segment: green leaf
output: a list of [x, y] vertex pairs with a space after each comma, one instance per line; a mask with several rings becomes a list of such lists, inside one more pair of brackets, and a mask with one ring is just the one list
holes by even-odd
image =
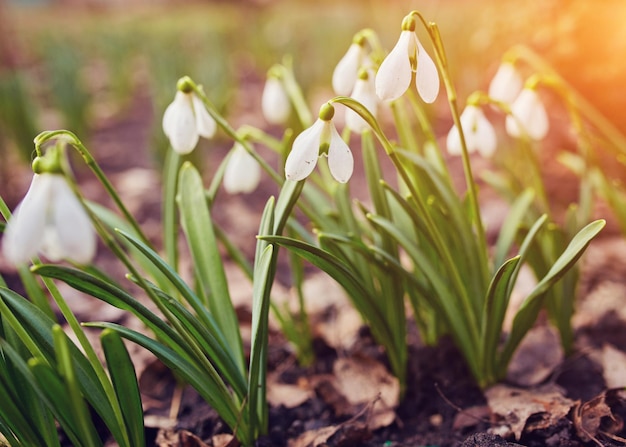
[[274, 276], [273, 268], [275, 260], [274, 255], [274, 249], [273, 245], [267, 245], [257, 260], [254, 272], [252, 322], [250, 364], [248, 386], [248, 397], [250, 412], [249, 418], [252, 427], [256, 426], [264, 429], [267, 423], [266, 416], [266, 387], [267, 351], [268, 335], [269, 293]]
[[264, 236], [260, 238], [287, 248], [308, 261], [326, 273], [334, 279], [345, 289], [348, 294], [360, 307], [364, 316], [368, 319], [368, 322], [380, 332], [381, 336], [392, 338], [391, 332], [381, 314], [377, 310], [377, 298], [373, 296], [369, 290], [363, 287], [362, 282], [346, 267], [342, 261], [332, 254], [312, 245], [297, 240], [284, 237], [274, 236]]
[[[27, 346], [34, 345], [36, 350], [32, 355], [37, 355], [40, 362], [56, 365], [56, 358], [51, 327], [57, 323], [48, 317], [41, 310], [25, 299], [11, 290], [0, 288], [0, 300], [14, 319], [9, 321], [13, 328], [24, 331], [27, 335], [22, 340]], [[103, 420], [105, 424], [112, 432], [115, 439], [120, 440], [124, 438], [123, 433], [119, 431], [117, 419], [107, 395], [95, 372], [93, 367], [88, 360], [72, 342], [68, 346], [76, 374], [77, 379], [83, 394]]]
[[515, 240], [519, 228], [527, 215], [528, 210], [534, 201], [535, 195], [532, 189], [527, 189], [514, 201], [508, 214], [500, 230], [496, 246], [494, 257], [494, 265], [499, 269], [504, 262]]
[[502, 264], [493, 277], [488, 289], [485, 304], [485, 310], [483, 314], [482, 341], [482, 351], [483, 366], [482, 370], [485, 377], [479, 378], [479, 382], [482, 381], [491, 382], [495, 379], [494, 374], [494, 369], [496, 366], [494, 362], [502, 327], [502, 315], [509, 300], [509, 293], [511, 282], [514, 281], [516, 272], [520, 263], [521, 257], [517, 256], [508, 260]]
[[130, 446], [135, 447], [141, 447], [145, 446], [144, 427], [142, 403], [135, 370], [132, 361], [128, 352], [118, 333], [107, 329], [102, 332], [100, 337], [106, 361], [113, 385], [120, 405], [130, 442]]
[[39, 359], [34, 358], [29, 361], [29, 365], [38, 387], [59, 423], [72, 442], [72, 445], [79, 447], [86, 446], [103, 445], [98, 440], [95, 430], [84, 433], [81, 429], [79, 422], [75, 418], [75, 416], [71, 401], [68, 397], [66, 387], [62, 380], [52, 368]]
[[191, 306], [200, 320], [205, 324], [210, 331], [220, 342], [223, 349], [228, 349], [228, 345], [222, 333], [213, 317], [197, 296], [179, 275], [155, 252], [138, 239], [125, 232], [118, 230], [120, 234], [131, 242], [135, 246], [163, 273], [179, 292], [181, 295]]
[[[75, 424], [76, 430], [82, 445], [95, 447], [102, 445], [90, 416], [88, 408], [83, 398], [80, 385], [77, 380], [73, 359], [70, 352], [67, 337], [60, 325], [55, 324], [52, 328], [55, 349], [57, 360], [57, 372], [62, 385], [58, 386], [53, 379], [53, 376], [47, 377], [45, 372], [43, 377], [44, 381], [42, 384], [44, 392], [48, 393], [52, 401], [67, 400], [69, 404], [69, 416]], [[121, 445], [125, 444], [125, 439], [118, 439]], [[47, 371], [47, 366], [43, 365], [44, 371]], [[39, 378], [36, 373], [34, 377]], [[36, 365], [37, 360], [33, 361]]]
[[82, 271], [64, 266], [52, 265], [41, 265], [33, 268], [33, 272], [43, 276], [61, 280], [73, 288], [103, 301], [117, 308], [132, 312], [136, 316], [162, 340], [166, 341], [170, 345], [177, 345], [184, 346], [184, 341], [158, 316], [125, 291], [119, 288], [114, 284]]
[[223, 264], [205, 195], [201, 176], [191, 163], [185, 162], [181, 168], [179, 175], [178, 200], [181, 222], [194, 263], [194, 269], [208, 307], [226, 340], [230, 352], [242, 372], [245, 370], [243, 354], [243, 347], [239, 327], [239, 323], [231, 300]]
[[113, 323], [100, 322], [84, 324], [87, 326], [113, 330], [117, 332], [123, 337], [143, 347], [151, 352], [175, 373], [179, 375], [193, 387], [218, 413], [231, 428], [245, 431], [247, 422], [239, 417], [239, 411], [227, 387], [219, 378], [200, 369], [198, 365], [190, 362], [170, 348], [137, 332]]
[[593, 238], [599, 233], [606, 224], [605, 220], [596, 220], [583, 228], [574, 237], [565, 250], [552, 266], [544, 278], [540, 281], [523, 302], [514, 319], [511, 331], [500, 357], [499, 370], [500, 374], [505, 374], [507, 366], [515, 350], [524, 336], [533, 325], [541, 308], [546, 291], [564, 275], [580, 258]]

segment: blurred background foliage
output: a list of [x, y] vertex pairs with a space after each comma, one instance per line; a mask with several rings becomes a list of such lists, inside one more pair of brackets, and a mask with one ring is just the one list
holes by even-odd
[[[266, 70], [285, 55], [293, 56], [296, 75], [314, 106], [331, 96], [330, 73], [357, 31], [367, 26], [378, 32], [384, 46], [390, 50], [397, 40], [401, 18], [413, 8], [440, 26], [462, 102], [471, 91], [485, 88], [504, 51], [514, 44], [525, 43], [546, 57], [567, 80], [622, 129], [626, 128], [626, 117], [622, 112], [626, 97], [622, 82], [626, 77], [626, 2], [620, 0], [593, 2], [585, 0], [547, 0], [539, 2], [516, 0], [424, 0], [420, 1], [348, 0], [167, 1], [77, 0], [0, 0], [0, 185], [7, 174], [7, 161], [19, 154], [25, 162], [31, 158], [33, 137], [43, 129], [68, 128], [88, 143], [94, 132], [111, 121], [122, 121], [132, 115], [141, 115], [149, 125], [148, 147], [136, 149], [161, 154], [166, 143], [160, 127], [162, 112], [173, 97], [177, 78], [186, 74], [204, 85], [209, 97], [235, 125], [246, 123], [263, 126], [257, 107]], [[450, 127], [444, 103], [432, 110], [442, 116], [441, 132]], [[137, 98], [145, 99], [137, 108]]]

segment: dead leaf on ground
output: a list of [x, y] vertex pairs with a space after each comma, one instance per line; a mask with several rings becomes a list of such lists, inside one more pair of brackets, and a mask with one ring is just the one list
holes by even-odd
[[605, 344], [601, 352], [601, 362], [603, 369], [603, 376], [605, 383], [608, 388], [617, 388], [626, 386], [626, 353], [616, 348], [609, 344]]
[[320, 375], [311, 379], [316, 393], [325, 403], [333, 408], [336, 417], [348, 417], [360, 414], [366, 419], [367, 427], [372, 430], [390, 425], [396, 418], [395, 409], [399, 402], [399, 381], [388, 372], [384, 365], [371, 358], [362, 356], [355, 356], [348, 358], [341, 358], [335, 361], [333, 368], [333, 374]]
[[598, 435], [604, 435], [612, 439], [622, 442], [626, 442], [626, 439], [620, 438], [614, 435], [623, 429], [624, 425], [623, 421], [619, 415], [614, 414], [612, 407], [619, 404], [623, 405], [626, 404], [626, 390], [621, 388], [607, 390], [589, 401], [582, 404], [578, 403], [573, 414], [573, 419], [577, 434], [584, 442], [593, 441], [600, 445], [604, 445], [597, 439]]
[[158, 433], [154, 444], [158, 447], [211, 447], [205, 443], [198, 437], [187, 431], [183, 430], [182, 431], [168, 430], [161, 429]]
[[314, 430], [310, 430], [301, 434], [298, 438], [288, 441], [288, 447], [316, 447], [326, 443], [331, 436], [338, 430], [338, 426], [334, 425]]
[[288, 384], [277, 382], [277, 375], [272, 374], [268, 376], [267, 393], [267, 399], [270, 404], [271, 405], [276, 407], [281, 405], [287, 408], [294, 408], [302, 404], [314, 396], [314, 392], [308, 385], [308, 381], [295, 384]]
[[545, 325], [541, 325], [533, 328], [527, 333], [512, 359], [509, 366], [507, 374], [507, 380], [517, 385], [524, 387], [534, 386], [543, 382], [547, 379], [558, 366], [562, 364], [564, 354], [560, 340], [558, 335], [552, 326]]
[[527, 390], [500, 384], [488, 389], [485, 394], [488, 404], [498, 421], [509, 426], [517, 441], [520, 438], [529, 418], [534, 415], [533, 430], [544, 428], [555, 424], [562, 418], [566, 417], [575, 402], [565, 397], [560, 387], [552, 384], [535, 389]]

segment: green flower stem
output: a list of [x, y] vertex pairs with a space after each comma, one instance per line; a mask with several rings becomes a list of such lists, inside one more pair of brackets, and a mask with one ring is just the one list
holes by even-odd
[[[399, 158], [393, 146], [382, 131], [377, 121], [369, 111], [358, 102], [349, 97], [335, 97], [328, 102], [333, 103], [340, 103], [350, 108], [360, 115], [369, 125], [395, 167], [402, 181], [406, 184], [413, 202], [418, 208], [419, 213], [423, 218], [426, 226], [436, 245], [437, 250], [441, 257], [447, 271], [450, 272], [452, 285], [458, 294], [463, 310], [467, 316], [467, 336], [471, 339], [467, 346], [479, 346], [479, 334], [478, 315], [459, 276], [459, 273], [453, 258], [437, 226], [430, 215], [427, 205], [423, 201], [421, 194], [417, 190], [411, 178]], [[474, 362], [472, 354], [468, 352], [468, 361]], [[480, 268], [485, 269], [485, 264]]]
[[282, 66], [278, 65], [275, 67], [280, 67], [281, 79], [286, 92], [289, 97], [300, 122], [303, 128], [307, 128], [313, 124], [313, 117], [310, 111], [301, 89], [295, 78], [293, 70], [293, 66], [291, 58], [285, 58]]
[[[116, 239], [111, 235], [104, 225], [85, 203], [84, 199], [79, 193], [78, 196], [91, 219], [97, 232], [105, 244], [111, 251], [122, 263], [128, 269], [129, 274], [146, 293], [151, 300], [165, 316], [171, 315], [169, 311], [163, 304], [154, 290], [143, 277], [141, 273], [135, 267], [130, 259]], [[193, 339], [175, 318], [167, 318], [176, 330], [188, 342], [188, 346], [207, 372], [215, 368], [202, 352]], [[108, 380], [103, 381], [106, 376], [103, 369], [104, 377], [100, 377], [100, 372], [98, 374], [109, 396], [115, 396], [112, 386]], [[234, 412], [239, 411], [235, 408], [242, 403], [234, 399], [230, 403]], [[63, 301], [62, 303], [70, 315], [62, 314], [67, 318], [75, 319]], [[115, 408], [116, 416], [119, 411], [119, 408]], [[85, 347], [86, 351], [94, 349]], [[91, 362], [94, 363], [90, 355], [89, 357]], [[70, 322], [70, 326], [75, 327]]]
[[197, 85], [194, 81], [187, 77], [188, 78], [183, 78], [188, 82], [194, 92], [203, 103], [209, 113], [219, 126], [230, 138], [244, 147], [248, 153], [254, 157], [257, 162], [261, 165], [262, 169], [268, 173], [277, 184], [281, 185], [284, 181], [282, 177], [277, 174], [275, 170], [271, 168], [264, 158], [254, 151], [247, 140], [241, 137], [217, 111], [213, 104], [209, 100], [202, 87]]
[[178, 231], [177, 220], [176, 197], [178, 178], [178, 172], [181, 161], [180, 155], [175, 151], [170, 148], [167, 152], [164, 169], [163, 218], [163, 237], [166, 259], [176, 272], [178, 269]]
[[422, 16], [419, 14], [420, 19], [426, 28], [431, 39], [433, 46], [436, 60], [440, 69], [446, 90], [450, 109], [454, 123], [459, 132], [462, 152], [462, 158], [470, 204], [473, 214], [473, 219], [476, 229], [476, 234], [479, 244], [479, 265], [483, 287], [486, 291], [489, 275], [489, 270], [488, 253], [485, 233], [481, 216], [476, 183], [474, 178], [466, 143], [460, 120], [460, 117], [457, 104], [457, 95], [452, 81], [449, 75], [448, 63], [447, 58], [439, 30], [436, 23], [426, 23]]
[[54, 138], [63, 139], [78, 151], [87, 165], [96, 176], [103, 186], [118, 208], [123, 214], [138, 236], [146, 245], [152, 247], [152, 245], [146, 237], [138, 223], [126, 207], [110, 182], [91, 154], [79, 139], [72, 132], [65, 130], [57, 130], [55, 131], [45, 131], [39, 134], [35, 139], [35, 149], [38, 155], [41, 155], [41, 145], [46, 142]]

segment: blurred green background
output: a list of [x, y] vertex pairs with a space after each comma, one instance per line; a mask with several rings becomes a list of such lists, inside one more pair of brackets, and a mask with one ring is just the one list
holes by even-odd
[[[626, 118], [622, 111], [626, 102], [626, 26], [626, 1], [550, 0], [535, 2], [516, 0], [442, 0], [438, 1], [326, 0], [140, 1], [104, 0], [80, 1], [0, 1], [0, 185], [6, 185], [8, 166], [17, 159], [29, 160], [32, 153], [32, 138], [43, 129], [68, 128], [89, 144], [94, 135], [125, 121], [130, 124], [121, 137], [133, 134], [133, 126], [145, 134], [137, 150], [159, 155], [166, 143], [159, 125], [163, 110], [173, 98], [176, 80], [186, 73], [204, 86], [209, 96], [235, 126], [246, 123], [264, 126], [258, 105], [266, 70], [285, 55], [292, 55], [297, 78], [310, 98], [333, 96], [329, 86], [333, 68], [347, 48], [354, 33], [366, 26], [375, 30], [388, 50], [395, 44], [403, 16], [416, 8], [428, 19], [439, 23], [461, 101], [474, 90], [485, 89], [504, 51], [516, 43], [528, 44], [549, 60], [555, 68], [619, 127], [626, 128]], [[449, 120], [442, 118], [441, 132], [449, 128]], [[432, 111], [445, 115], [445, 103]]]

